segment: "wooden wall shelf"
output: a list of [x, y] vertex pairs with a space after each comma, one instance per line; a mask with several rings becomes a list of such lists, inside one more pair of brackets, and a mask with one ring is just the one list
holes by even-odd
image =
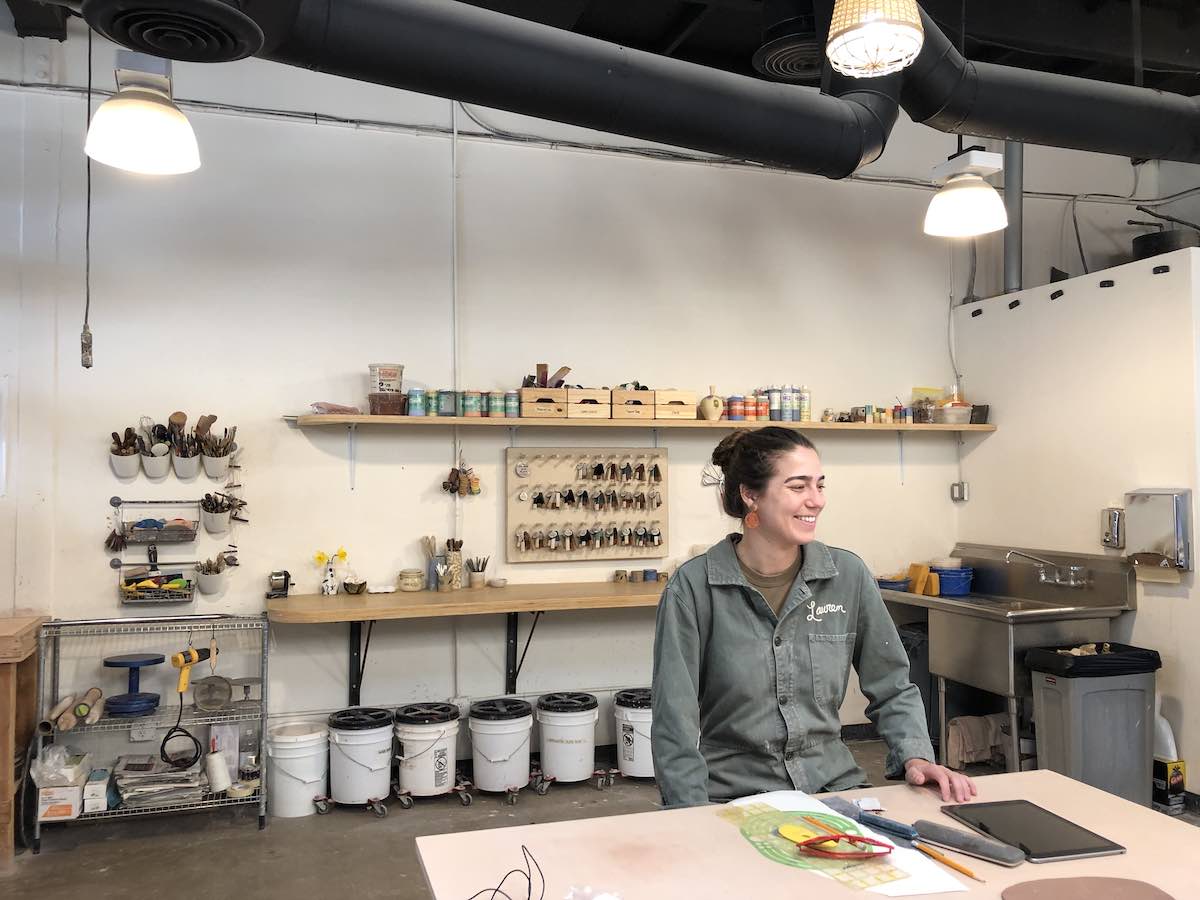
[[301, 427], [358, 426], [362, 425], [422, 428], [439, 427], [502, 428], [530, 427], [554, 429], [573, 428], [672, 429], [724, 430], [753, 429], [773, 425], [804, 431], [828, 431], [888, 433], [958, 433], [965, 432], [990, 433], [996, 430], [996, 425], [904, 424], [734, 421], [719, 421], [658, 419], [652, 420], [508, 418], [422, 417], [371, 415], [296, 415], [282, 418]]

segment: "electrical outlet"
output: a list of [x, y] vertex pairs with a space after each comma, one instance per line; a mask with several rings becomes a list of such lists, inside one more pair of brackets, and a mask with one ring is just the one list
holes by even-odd
[[950, 491], [952, 501], [959, 502], [966, 502], [969, 498], [969, 486], [967, 482], [963, 481], [959, 481], [951, 484]]
[[145, 742], [152, 741], [156, 739], [158, 729], [154, 726], [149, 724], [131, 724], [129, 738], [129, 742]]

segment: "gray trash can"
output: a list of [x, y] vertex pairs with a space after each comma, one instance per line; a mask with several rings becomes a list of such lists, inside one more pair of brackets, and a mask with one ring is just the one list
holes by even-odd
[[1059, 654], [1056, 648], [1040, 648], [1027, 651], [1026, 664], [1031, 671], [1039, 768], [1051, 770], [1148, 807], [1152, 803], [1153, 732], [1156, 670], [1162, 666], [1158, 652], [1109, 642], [1110, 653], [1078, 657]]

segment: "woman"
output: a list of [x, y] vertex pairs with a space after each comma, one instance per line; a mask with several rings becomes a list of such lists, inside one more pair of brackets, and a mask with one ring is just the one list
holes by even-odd
[[815, 446], [796, 430], [770, 427], [733, 433], [715, 448], [711, 461], [722, 470], [721, 497], [725, 513], [742, 520], [744, 528], [681, 567], [667, 585], [659, 607], [654, 651], [652, 747], [656, 776], [666, 807], [697, 805], [773, 790], [834, 791], [866, 786], [866, 778], [840, 737], [839, 711], [852, 663], [870, 703], [866, 712], [889, 747], [886, 776], [938, 788], [944, 801], [967, 801], [976, 791], [969, 778], [935, 764], [919, 690], [909, 682], [907, 657], [870, 572], [856, 555], [815, 541], [816, 523], [825, 504], [823, 471]]

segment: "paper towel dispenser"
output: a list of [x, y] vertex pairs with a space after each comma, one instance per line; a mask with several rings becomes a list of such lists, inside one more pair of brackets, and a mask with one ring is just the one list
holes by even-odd
[[1125, 534], [1126, 556], [1136, 566], [1189, 572], [1192, 568], [1191, 537], [1191, 491], [1187, 489], [1142, 489], [1126, 493], [1125, 498]]

